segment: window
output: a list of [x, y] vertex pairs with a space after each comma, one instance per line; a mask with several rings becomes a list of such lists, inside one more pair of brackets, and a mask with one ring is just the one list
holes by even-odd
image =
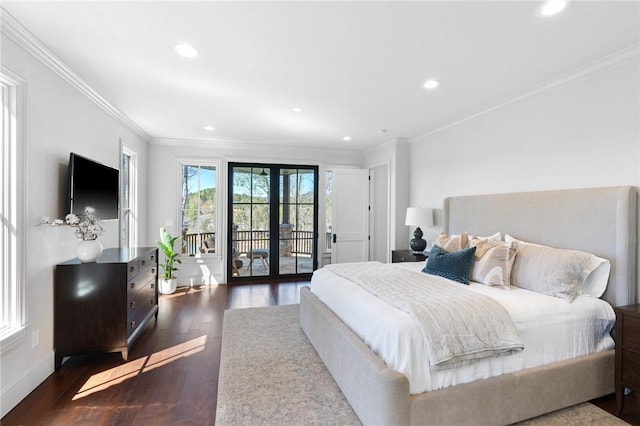
[[182, 243], [182, 253], [191, 255], [196, 254], [217, 254], [219, 249], [217, 239], [218, 217], [217, 177], [218, 163], [185, 161], [180, 163], [180, 171], [181, 193], [179, 211], [179, 220], [181, 225]]
[[121, 248], [128, 248], [136, 246], [137, 238], [137, 157], [135, 152], [124, 146], [122, 147], [121, 172]]
[[24, 81], [2, 67], [0, 71], [0, 82], [2, 110], [0, 126], [2, 133], [2, 146], [0, 152], [0, 189], [2, 193], [2, 200], [0, 206], [1, 225], [0, 230], [0, 277], [1, 281], [0, 298], [0, 340], [4, 349], [24, 335], [25, 318], [24, 313], [25, 290], [24, 281], [24, 243], [26, 239], [24, 225], [21, 220], [24, 216], [24, 193], [25, 169], [24, 148], [25, 142], [22, 138], [22, 120], [24, 108]]

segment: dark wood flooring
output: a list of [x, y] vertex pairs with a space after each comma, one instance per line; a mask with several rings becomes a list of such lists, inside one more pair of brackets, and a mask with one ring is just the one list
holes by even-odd
[[[119, 354], [100, 354], [70, 357], [60, 370], [53, 374], [0, 421], [2, 426], [23, 425], [191, 425], [213, 425], [215, 418], [216, 401], [223, 314], [224, 309], [294, 304], [299, 302], [299, 289], [308, 282], [290, 282], [281, 284], [225, 285], [182, 288], [172, 295], [161, 296], [158, 320], [149, 324], [130, 352], [129, 362], [123, 363]], [[633, 425], [640, 426], [640, 397], [634, 392], [626, 400], [622, 418]], [[615, 411], [615, 398], [611, 395], [592, 402], [611, 413]]]

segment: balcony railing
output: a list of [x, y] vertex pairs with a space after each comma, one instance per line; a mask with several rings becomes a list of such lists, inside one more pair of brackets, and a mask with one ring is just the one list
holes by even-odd
[[[205, 246], [204, 241], [211, 237], [215, 243], [216, 232], [209, 232], [207, 233], [183, 234], [183, 245], [182, 254], [188, 254], [205, 253]], [[215, 252], [215, 247], [213, 247], [210, 252]]]
[[[252, 249], [268, 249], [270, 240], [269, 231], [237, 231], [236, 244], [236, 249], [239, 254], [247, 253]], [[292, 231], [291, 238], [282, 239], [290, 243], [291, 254], [298, 254], [311, 255], [313, 250], [313, 231]], [[183, 234], [183, 254], [205, 253], [205, 246], [204, 242], [211, 237], [215, 240], [216, 232], [208, 232], [204, 233]], [[331, 233], [327, 232], [325, 236], [327, 249], [331, 249]], [[215, 252], [215, 247], [212, 247], [209, 252]]]

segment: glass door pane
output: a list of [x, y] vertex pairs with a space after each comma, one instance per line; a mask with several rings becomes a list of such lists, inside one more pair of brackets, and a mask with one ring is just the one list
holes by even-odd
[[315, 209], [316, 193], [316, 173], [314, 169], [289, 168], [281, 168], [279, 179], [279, 211], [280, 215], [279, 228], [279, 275], [287, 275], [307, 273], [313, 272], [316, 247], [314, 235], [316, 227], [315, 221], [316, 215]]
[[270, 222], [270, 172], [269, 168], [233, 166], [230, 173], [232, 189], [231, 198], [232, 225], [231, 234], [231, 271], [233, 276], [241, 277], [270, 276], [269, 264], [270, 236], [269, 226]]

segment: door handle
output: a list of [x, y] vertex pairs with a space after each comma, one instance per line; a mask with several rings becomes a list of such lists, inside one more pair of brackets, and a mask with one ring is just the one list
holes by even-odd
[[333, 234], [332, 237], [333, 244], [334, 243], [338, 242], [337, 241], [337, 234]]

